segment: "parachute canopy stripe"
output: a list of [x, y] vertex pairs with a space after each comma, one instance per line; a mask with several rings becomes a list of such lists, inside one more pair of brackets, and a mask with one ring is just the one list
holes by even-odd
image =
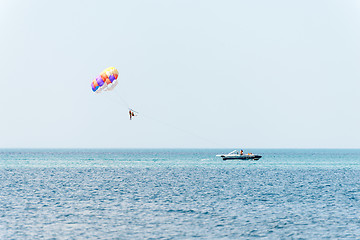
[[117, 84], [117, 82], [118, 74], [119, 74], [117, 69], [113, 67], [109, 67], [100, 73], [100, 75], [98, 76], [92, 81], [91, 86], [93, 91], [97, 93], [101, 92], [102, 90], [109, 91], [113, 89]]

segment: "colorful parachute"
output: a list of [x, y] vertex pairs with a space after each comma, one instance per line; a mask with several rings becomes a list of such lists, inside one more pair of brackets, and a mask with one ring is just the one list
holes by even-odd
[[113, 67], [109, 67], [100, 73], [100, 75], [95, 78], [92, 82], [91, 84], [92, 90], [96, 93], [100, 93], [102, 90], [109, 91], [113, 90], [118, 83], [118, 81], [117, 79], [119, 74], [117, 69]]

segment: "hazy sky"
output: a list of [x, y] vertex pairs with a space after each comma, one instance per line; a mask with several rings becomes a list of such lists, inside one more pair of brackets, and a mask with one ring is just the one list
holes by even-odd
[[[146, 147], [195, 148], [203, 147], [286, 148], [360, 148], [360, 0], [248, 1], [169, 1], [32, 1], [0, 0], [0, 87], [0, 148], [95, 147], [138, 148]], [[113, 93], [94, 94], [89, 84], [101, 71], [111, 65], [119, 69], [119, 85]], [[119, 96], [141, 114], [134, 121], [129, 120], [126, 106], [119, 100]]]

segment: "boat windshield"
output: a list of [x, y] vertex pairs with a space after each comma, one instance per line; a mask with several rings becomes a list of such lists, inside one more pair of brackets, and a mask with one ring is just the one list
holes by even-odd
[[238, 155], [240, 153], [236, 150], [233, 151], [228, 154], [229, 155]]

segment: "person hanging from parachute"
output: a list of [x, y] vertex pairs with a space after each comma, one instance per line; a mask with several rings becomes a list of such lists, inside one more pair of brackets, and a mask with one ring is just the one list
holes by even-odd
[[132, 120], [132, 117], [137, 116], [137, 112], [129, 108], [129, 112], [130, 120]]
[[[117, 86], [118, 82], [118, 77], [119, 73], [117, 69], [113, 67], [109, 67], [100, 73], [100, 75], [95, 78], [92, 82], [91, 85], [93, 92], [97, 93], [101, 93], [103, 90], [106, 91], [111, 91]], [[129, 109], [130, 121], [135, 116], [139, 113], [130, 108], [128, 108]], [[123, 102], [125, 102], [124, 99]]]

